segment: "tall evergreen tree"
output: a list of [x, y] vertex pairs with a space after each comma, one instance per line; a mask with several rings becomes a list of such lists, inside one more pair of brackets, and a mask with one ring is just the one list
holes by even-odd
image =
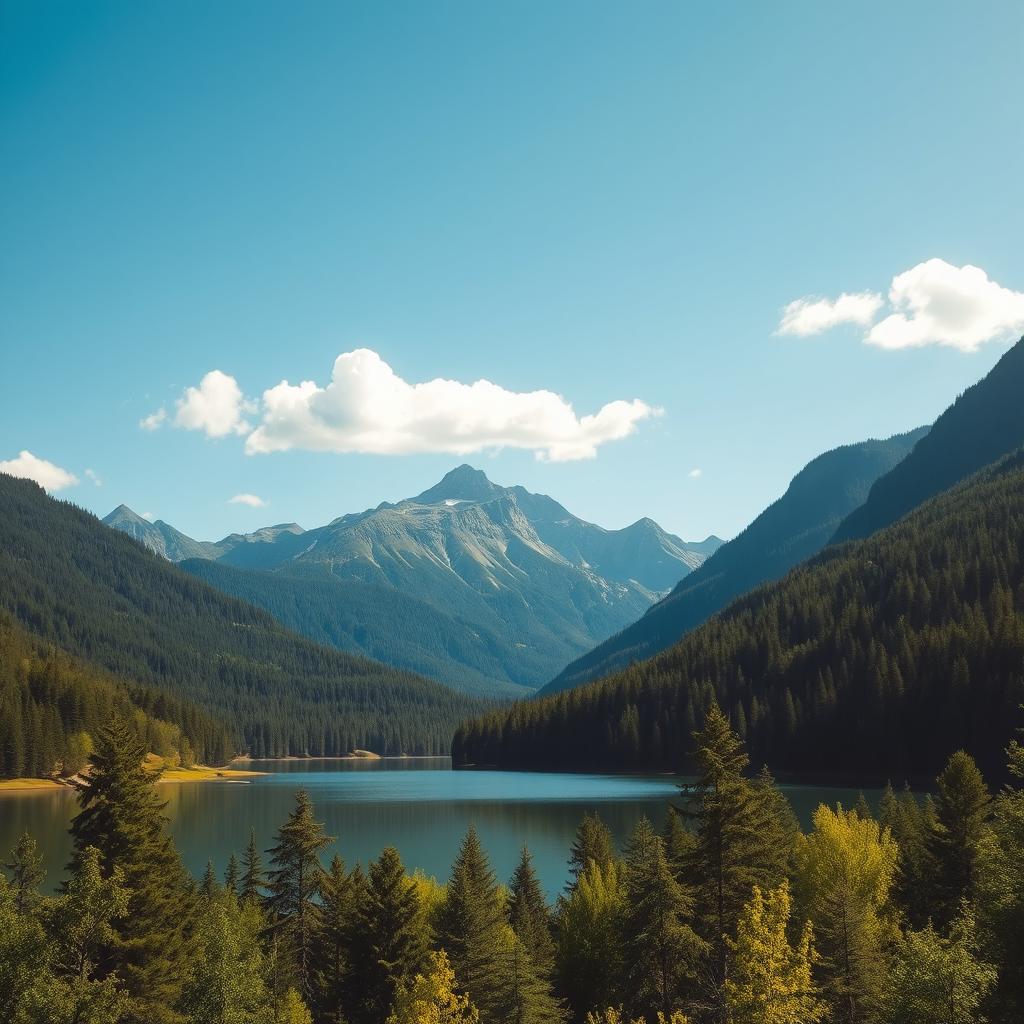
[[42, 866], [42, 857], [39, 853], [36, 842], [27, 831], [22, 834], [4, 866], [10, 871], [15, 894], [15, 905], [18, 913], [24, 913], [40, 901], [39, 886], [45, 877], [45, 871]]
[[696, 842], [694, 834], [684, 825], [683, 816], [678, 808], [669, 805], [662, 833], [665, 849], [665, 853], [671, 868], [678, 881], [683, 881]]
[[208, 859], [200, 887], [200, 894], [207, 899], [213, 898], [219, 890], [214, 863], [212, 859]]
[[235, 854], [231, 853], [226, 867], [224, 879], [224, 887], [226, 891], [237, 897], [238, 895], [240, 870], [238, 860]]
[[362, 876], [348, 873], [340, 857], [335, 854], [321, 883], [321, 909], [320, 926], [315, 945], [314, 964], [316, 997], [314, 1003], [318, 1020], [332, 1024], [344, 1024], [345, 1016], [343, 1006], [349, 969], [348, 944], [356, 937], [352, 923], [357, 901], [361, 901], [363, 896]]
[[515, 934], [543, 976], [549, 979], [554, 966], [554, 944], [551, 927], [551, 916], [538, 880], [529, 849], [524, 844], [520, 858], [509, 885], [508, 900], [508, 920]]
[[560, 1024], [565, 1018], [565, 1011], [553, 994], [550, 979], [545, 977], [523, 943], [509, 926], [502, 933], [503, 951], [503, 972], [497, 992], [496, 1005], [489, 1019], [498, 1024]]
[[935, 874], [932, 891], [932, 912], [937, 925], [945, 926], [955, 918], [963, 900], [973, 901], [977, 893], [979, 864], [985, 846], [992, 836], [989, 820], [991, 809], [991, 797], [983, 778], [974, 761], [965, 751], [952, 754], [946, 767], [937, 778], [936, 820], [928, 838], [928, 849]]
[[333, 841], [326, 833], [322, 824], [315, 820], [312, 801], [307, 791], [299, 790], [295, 796], [295, 806], [287, 820], [277, 831], [275, 845], [268, 851], [272, 865], [267, 884], [269, 895], [266, 901], [269, 924], [280, 944], [282, 954], [289, 960], [297, 989], [306, 1002], [311, 1002], [314, 995], [313, 947], [320, 917], [319, 894], [324, 872], [320, 860], [320, 852]]
[[676, 879], [667, 861], [663, 842], [645, 816], [634, 828], [626, 853], [624, 878], [626, 895], [621, 923], [623, 936], [624, 972], [627, 1006], [637, 1015], [653, 1017], [658, 1012], [670, 1015], [682, 1002], [686, 980], [692, 973], [703, 944], [691, 927], [692, 899]]
[[603, 868], [615, 861], [614, 843], [609, 829], [596, 813], [586, 813], [580, 822], [570, 851], [569, 868], [574, 883], [586, 869], [591, 860]]
[[377, 1024], [386, 1017], [394, 1002], [397, 989], [423, 969], [427, 948], [416, 886], [406, 875], [398, 851], [388, 846], [368, 868], [366, 885], [351, 921], [351, 937], [348, 945], [349, 969], [351, 978], [349, 1016], [355, 1024]]
[[242, 871], [239, 896], [242, 901], [259, 901], [262, 896], [262, 890], [265, 884], [262, 856], [256, 844], [255, 833], [251, 828], [248, 845], [242, 859]]
[[503, 930], [506, 926], [504, 909], [496, 880], [475, 828], [470, 825], [454, 864], [445, 899], [439, 913], [438, 930], [440, 943], [447, 953], [460, 984], [480, 1011], [484, 1024], [497, 1019], [501, 981], [503, 974]]
[[78, 786], [80, 810], [70, 827], [74, 848], [70, 867], [72, 874], [80, 873], [89, 848], [100, 850], [102, 875], [109, 879], [118, 868], [128, 893], [128, 913], [115, 920], [111, 938], [101, 956], [100, 977], [116, 973], [132, 1002], [125, 1020], [130, 1024], [176, 1024], [181, 1018], [174, 1008], [179, 1001], [187, 951], [186, 936], [194, 914], [190, 883], [166, 826], [165, 806], [154, 790], [158, 773], [143, 768], [144, 749], [130, 723], [118, 718], [98, 732], [87, 778]]

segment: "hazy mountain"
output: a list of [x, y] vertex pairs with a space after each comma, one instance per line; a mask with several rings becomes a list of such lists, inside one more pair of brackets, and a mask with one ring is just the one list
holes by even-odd
[[133, 537], [155, 553], [175, 562], [190, 558], [217, 558], [223, 553], [221, 548], [216, 544], [194, 540], [161, 520], [152, 522], [137, 514], [125, 504], [121, 504], [104, 518], [102, 522]]
[[580, 685], [664, 650], [738, 596], [764, 582], [778, 578], [823, 547], [846, 515], [864, 501], [873, 482], [900, 462], [927, 431], [925, 427], [906, 434], [841, 447], [815, 458], [792, 480], [785, 494], [758, 516], [740, 535], [722, 546], [696, 570], [682, 580], [670, 595], [647, 611], [642, 618], [568, 666], [541, 691], [547, 694]]
[[463, 464], [419, 496], [341, 517], [309, 532], [281, 526], [249, 535], [232, 535], [191, 555], [239, 568], [265, 570], [259, 578], [220, 572], [190, 562], [185, 568], [233, 594], [253, 600], [305, 635], [426, 673], [464, 689], [509, 694], [538, 687], [564, 663], [637, 618], [660, 595], [702, 563], [719, 542], [715, 537], [690, 545], [646, 518], [620, 530], [607, 530], [577, 518], [552, 498], [494, 484], [480, 471]]
[[834, 542], [865, 536], [895, 521], [926, 500], [1024, 444], [1024, 342], [1024, 337], [1006, 352], [985, 378], [966, 390], [936, 421], [931, 430], [905, 459], [875, 483], [863, 505], [851, 512], [835, 533]]
[[257, 754], [290, 753], [342, 754], [357, 746], [384, 752], [441, 753], [458, 721], [469, 709], [487, 706], [428, 679], [318, 644], [285, 628], [267, 612], [205, 584], [74, 505], [52, 499], [34, 483], [0, 474], [0, 612], [9, 614], [29, 633], [122, 679], [155, 686], [212, 711], [230, 726], [239, 747]]

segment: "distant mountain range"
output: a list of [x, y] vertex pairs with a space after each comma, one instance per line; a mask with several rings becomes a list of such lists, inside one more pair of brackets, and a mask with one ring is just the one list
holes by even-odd
[[823, 549], [844, 517], [864, 502], [874, 481], [901, 462], [929, 430], [923, 427], [905, 434], [844, 446], [818, 456], [794, 477], [784, 495], [758, 516], [742, 533], [716, 550], [701, 566], [682, 580], [668, 596], [648, 610], [642, 618], [569, 665], [540, 692], [551, 694], [608, 674], [664, 650], [742, 594], [767, 581], [780, 578], [795, 565]]
[[718, 538], [686, 543], [645, 518], [621, 530], [607, 530], [577, 518], [552, 498], [492, 483], [483, 472], [463, 464], [417, 497], [339, 518], [323, 527], [306, 531], [291, 523], [209, 542], [195, 541], [163, 522], [150, 523], [122, 505], [103, 520], [218, 588], [264, 607], [286, 624], [309, 637], [429, 675], [472, 693], [522, 695], [535, 689], [568, 661], [636, 619], [653, 601], [699, 566], [722, 544]]

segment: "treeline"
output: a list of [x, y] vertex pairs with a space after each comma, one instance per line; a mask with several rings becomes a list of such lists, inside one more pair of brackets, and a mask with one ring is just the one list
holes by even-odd
[[304, 791], [267, 852], [252, 838], [219, 879], [212, 863], [200, 883], [187, 876], [175, 850], [136, 736], [122, 721], [101, 732], [71, 829], [74, 846], [69, 878], [54, 899], [40, 896], [40, 860], [29, 835], [13, 851], [0, 886], [0, 1018], [13, 1024], [504, 1024], [970, 1024], [1019, 1022], [1024, 1007], [1024, 748], [1012, 743], [1008, 752], [1014, 782], [993, 799], [969, 754], [953, 754], [925, 802], [887, 790], [875, 814], [862, 798], [854, 808], [820, 806], [806, 835], [770, 775], [749, 778], [746, 752], [722, 713], [713, 706], [696, 741], [697, 778], [670, 809], [661, 833], [641, 819], [621, 854], [597, 816], [583, 818], [570, 854], [570, 883], [553, 908], [546, 902], [526, 848], [508, 885], [499, 885], [473, 828], [465, 837], [446, 886], [405, 870], [396, 849], [386, 849], [365, 869], [325, 857], [331, 842]]
[[283, 628], [266, 612], [223, 594], [178, 569], [76, 506], [50, 498], [34, 483], [0, 474], [0, 606], [31, 634], [118, 677], [163, 690], [175, 698], [193, 702], [231, 725], [234, 748], [259, 756], [342, 754], [359, 747], [385, 754], [447, 754], [458, 719], [491, 706], [420, 677], [313, 643]]
[[32, 638], [0, 612], [0, 778], [67, 776], [75, 774], [86, 764], [97, 730], [114, 715], [129, 719], [145, 748], [165, 758], [175, 759], [187, 765], [196, 759], [218, 765], [230, 758], [235, 748], [231, 733], [225, 725], [198, 708], [152, 688], [129, 684]]
[[452, 748], [454, 763], [514, 767], [686, 770], [689, 737], [714, 701], [723, 706], [756, 761], [777, 771], [921, 778], [938, 771], [950, 749], [968, 749], [993, 779], [1005, 772], [999, 757], [1020, 718], [1018, 707], [1024, 697], [1024, 454], [1018, 452], [871, 538], [831, 548], [774, 583], [745, 596], [663, 654], [593, 684], [536, 701], [524, 702], [469, 722], [458, 730]]

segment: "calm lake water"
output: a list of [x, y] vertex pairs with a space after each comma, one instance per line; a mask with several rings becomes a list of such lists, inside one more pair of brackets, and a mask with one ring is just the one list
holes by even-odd
[[[444, 882], [468, 824], [475, 823], [500, 879], [509, 879], [524, 841], [530, 847], [543, 885], [552, 897], [566, 884], [568, 851], [578, 822], [585, 812], [597, 810], [621, 844], [641, 815], [648, 815], [660, 829], [669, 801], [677, 796], [677, 780], [665, 777], [450, 771], [447, 758], [406, 761], [332, 761], [254, 762], [253, 767], [270, 774], [247, 782], [204, 782], [161, 785], [176, 842], [187, 866], [198, 877], [211, 857], [221, 874], [231, 852], [241, 853], [253, 827], [261, 850], [270, 847], [275, 830], [292, 808], [294, 791], [304, 787], [311, 793], [318, 816], [337, 840], [325, 859], [338, 852], [349, 865], [374, 859], [386, 844], [397, 847], [408, 869], [418, 868]], [[60, 881], [70, 848], [67, 827], [78, 806], [71, 790], [0, 795], [0, 860], [4, 860], [23, 830], [29, 830], [45, 853], [48, 890]], [[793, 785], [783, 787], [805, 827], [818, 802], [853, 804], [857, 790]], [[873, 804], [881, 793], [865, 791]]]

